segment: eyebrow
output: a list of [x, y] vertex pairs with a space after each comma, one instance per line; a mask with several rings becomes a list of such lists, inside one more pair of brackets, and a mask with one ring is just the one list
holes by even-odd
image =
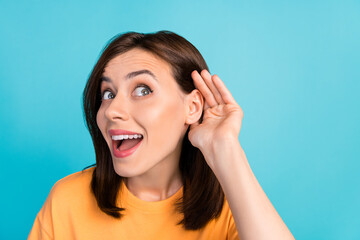
[[[145, 69], [141, 69], [143, 70], [140, 70], [128, 73], [125, 78], [125, 80], [127, 80], [135, 77], [139, 75], [146, 74], [151, 76], [154, 80], [158, 81], [158, 80], [155, 75], [155, 74], [151, 72], [152, 71]], [[104, 76], [101, 76], [100, 80], [100, 84], [103, 81], [109, 82], [113, 81], [109, 78]]]

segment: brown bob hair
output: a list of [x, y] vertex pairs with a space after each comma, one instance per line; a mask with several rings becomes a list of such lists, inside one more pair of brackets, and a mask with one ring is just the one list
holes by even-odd
[[[94, 145], [96, 157], [96, 161], [95, 168], [92, 177], [91, 188], [100, 209], [107, 214], [115, 218], [123, 217], [121, 212], [126, 209], [116, 206], [116, 200], [123, 178], [116, 173], [113, 167], [112, 158], [109, 148], [96, 123], [96, 116], [101, 104], [100, 85], [100, 79], [106, 65], [111, 59], [132, 49], [136, 48], [144, 50], [154, 54], [167, 62], [171, 67], [173, 77], [184, 92], [188, 93], [192, 92], [195, 88], [191, 75], [192, 70], [196, 70], [199, 72], [204, 69], [208, 70], [208, 66], [200, 53], [193, 45], [184, 38], [170, 31], [158, 31], [160, 32], [146, 34], [134, 32], [129, 32], [115, 36], [109, 42], [104, 48], [89, 77], [83, 92], [83, 103], [84, 117]], [[221, 213], [224, 201], [224, 193], [215, 175], [207, 164], [201, 151], [190, 143], [188, 137], [189, 127], [185, 134], [182, 144], [182, 148], [180, 156], [179, 167], [182, 176], [183, 188], [183, 197], [176, 202], [176, 210], [185, 217], [177, 224], [182, 224], [185, 229], [190, 230], [196, 230], [202, 228], [211, 220], [218, 217]], [[202, 115], [200, 121], [202, 121]]]

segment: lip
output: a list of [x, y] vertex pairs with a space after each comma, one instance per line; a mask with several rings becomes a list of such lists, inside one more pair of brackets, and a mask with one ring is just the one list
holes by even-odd
[[128, 135], [139, 134], [143, 135], [140, 133], [138, 133], [125, 130], [119, 129], [110, 129], [108, 132], [110, 136], [117, 135]]

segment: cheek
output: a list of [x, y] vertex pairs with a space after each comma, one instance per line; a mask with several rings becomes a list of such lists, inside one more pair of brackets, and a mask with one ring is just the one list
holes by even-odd
[[164, 144], [170, 144], [169, 139], [173, 139], [177, 141], [182, 131], [185, 122], [184, 113], [182, 105], [174, 100], [163, 100], [156, 103], [153, 103], [144, 108], [140, 111], [137, 119], [142, 119], [143, 122], [141, 123], [149, 137], [149, 141], [155, 144], [154, 147], [157, 146], [161, 147]]

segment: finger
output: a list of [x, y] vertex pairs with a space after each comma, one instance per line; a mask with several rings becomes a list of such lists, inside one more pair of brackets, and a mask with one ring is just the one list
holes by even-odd
[[[209, 107], [212, 107], [217, 105], [218, 104], [216, 100], [210, 90], [207, 86], [200, 74], [195, 70], [194, 70], [191, 75], [194, 80], [195, 87], [199, 90], [204, 97], [206, 102], [204, 106], [204, 110], [205, 110]], [[207, 102], [207, 107], [206, 105]]]
[[205, 70], [201, 71], [201, 75], [209, 89], [210, 89], [216, 100], [218, 104], [224, 104], [224, 101], [216, 86], [214, 85], [211, 74], [206, 70], [204, 69]]
[[231, 103], [232, 104], [237, 104], [231, 93], [225, 85], [223, 81], [215, 74], [212, 77], [215, 85], [220, 93], [223, 100], [224, 100], [225, 104]]

